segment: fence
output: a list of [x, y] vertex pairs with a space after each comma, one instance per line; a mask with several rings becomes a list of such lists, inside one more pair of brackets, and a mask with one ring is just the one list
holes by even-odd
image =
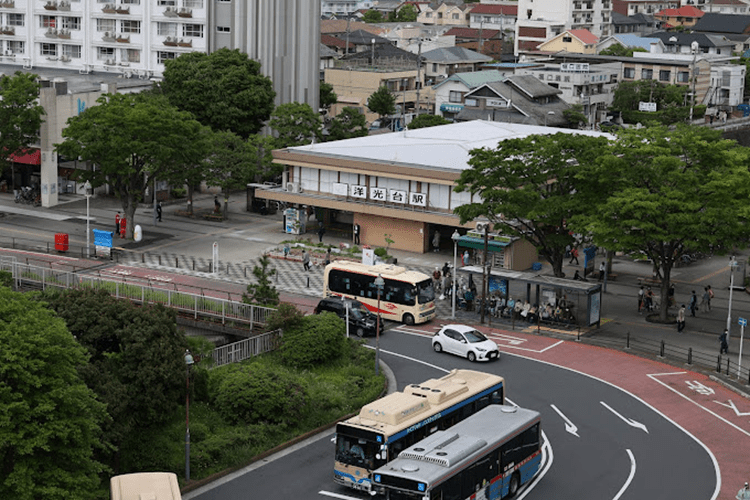
[[34, 288], [44, 290], [48, 288], [79, 288], [104, 289], [117, 298], [141, 304], [161, 304], [176, 310], [183, 315], [214, 322], [220, 320], [222, 325], [229, 323], [239, 327], [252, 329], [265, 325], [268, 316], [274, 309], [218, 298], [183, 292], [167, 288], [168, 284], [152, 283], [146, 285], [109, 280], [99, 277], [82, 275], [62, 270], [20, 263], [13, 259], [0, 258], [0, 270], [11, 271], [16, 288]]
[[280, 342], [282, 334], [282, 329], [273, 331], [219, 347], [214, 350], [212, 354], [215, 367], [244, 360], [260, 354], [272, 351], [276, 349]]

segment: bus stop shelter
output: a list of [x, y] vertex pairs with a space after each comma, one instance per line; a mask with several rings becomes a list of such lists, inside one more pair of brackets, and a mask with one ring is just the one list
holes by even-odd
[[[489, 278], [489, 296], [495, 293], [500, 293], [507, 298], [509, 291], [515, 299], [524, 299], [541, 307], [551, 304], [555, 306], [561, 302], [574, 308], [576, 325], [580, 327], [599, 326], [601, 318], [602, 283], [575, 280], [543, 275], [532, 272], [519, 271], [491, 268]], [[475, 280], [483, 285], [482, 278], [483, 269], [479, 266], [465, 266], [458, 270], [463, 272], [473, 274]], [[481, 297], [481, 291], [477, 294]]]

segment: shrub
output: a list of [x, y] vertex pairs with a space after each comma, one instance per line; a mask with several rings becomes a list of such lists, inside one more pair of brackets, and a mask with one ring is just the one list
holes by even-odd
[[219, 369], [215, 371], [225, 371], [214, 395], [214, 402], [219, 412], [229, 421], [237, 424], [244, 423], [257, 423], [261, 422], [294, 424], [300, 417], [307, 403], [306, 388], [299, 378], [282, 367], [257, 363], [234, 365], [227, 370]]
[[285, 330], [282, 340], [282, 345], [278, 352], [286, 366], [304, 369], [334, 361], [340, 358], [344, 351], [345, 345], [345, 322], [332, 313], [323, 313], [304, 317], [298, 324]]
[[299, 325], [304, 317], [304, 313], [298, 309], [294, 304], [288, 303], [281, 303], [274, 312], [271, 313], [267, 318], [265, 330], [268, 331], [273, 331], [281, 328], [285, 330]]
[[7, 271], [0, 271], [0, 286], [4, 286], [10, 288], [12, 288], [13, 282], [12, 273]]
[[386, 259], [388, 255], [387, 251], [385, 248], [379, 247], [374, 250], [374, 254], [382, 259]]
[[171, 193], [173, 198], [177, 198], [177, 199], [186, 197], [187, 191], [185, 188], [172, 188], [172, 192]]

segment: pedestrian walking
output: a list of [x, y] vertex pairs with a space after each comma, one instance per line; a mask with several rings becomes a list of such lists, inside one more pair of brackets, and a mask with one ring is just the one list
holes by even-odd
[[695, 314], [697, 307], [697, 296], [695, 290], [692, 290], [689, 305], [690, 312], [692, 317], [694, 317], [697, 315]]
[[219, 201], [218, 202], [218, 197], [219, 196], [215, 195], [214, 201], [214, 205], [215, 207], [213, 212], [217, 214], [220, 213], [221, 207], [221, 205]]
[[464, 266], [468, 266], [469, 264], [470, 257], [469, 256], [469, 252], [470, 251], [466, 250], [463, 255], [462, 258], [462, 265]]
[[704, 289], [699, 307], [699, 310], [702, 311], [706, 312], [710, 309], [708, 309], [708, 305], [710, 301], [710, 296], [707, 285]]
[[450, 276], [451, 272], [451, 266], [450, 266], [447, 261], [443, 266], [442, 271], [443, 276]]
[[654, 307], [654, 294], [650, 286], [646, 288], [645, 297], [645, 307], [648, 311], [652, 311]]
[[435, 231], [432, 241], [433, 249], [434, 252], [439, 252], [440, 240], [440, 235], [439, 231]]
[[123, 216], [120, 220], [120, 237], [124, 239], [126, 234], [127, 225], [127, 221], [125, 217]]
[[736, 498], [738, 500], [750, 500], [750, 487], [746, 481], [745, 484], [743, 488], [739, 490], [737, 495]]
[[720, 354], [728, 354], [728, 342], [727, 338], [728, 336], [728, 332], [726, 328], [722, 334], [721, 334], [719, 338], [720, 344]]
[[115, 235], [119, 235], [120, 233], [121, 216], [119, 211], [118, 211], [115, 217]]
[[305, 271], [309, 271], [310, 269], [310, 255], [304, 249], [302, 252], [302, 259], [303, 267]]
[[326, 266], [331, 263], [331, 247], [329, 246], [326, 252], [325, 259], [325, 264]]
[[605, 261], [603, 261], [600, 263], [599, 270], [599, 274], [598, 278], [600, 282], [601, 281], [605, 278], [604, 277], [606, 270], [606, 265]]
[[156, 207], [157, 219], [160, 223], [162, 220], [162, 207], [160, 202], [158, 202]]
[[711, 299], [715, 298], [714, 297], [714, 293], [711, 287], [711, 285], [707, 285], [707, 287], [709, 295], [708, 304], [707, 303], [709, 312], [711, 309]]
[[322, 221], [318, 223], [320, 224], [319, 225], [317, 233], [319, 237], [319, 242], [322, 243], [323, 237], [323, 236], [325, 233], [325, 228]]
[[677, 329], [678, 333], [681, 333], [684, 329], [685, 325], [686, 309], [684, 303], [678, 311], [677, 316]]
[[645, 295], [644, 286], [640, 286], [640, 288], [638, 292], [638, 312], [641, 313], [644, 308], [645, 303], [644, 305]]
[[575, 259], [575, 265], [579, 265], [578, 255], [578, 251], [575, 247], [571, 249], [570, 254], [570, 259], [569, 264], [572, 264]]
[[360, 242], [360, 229], [361, 231], [360, 225], [355, 223], [353, 226], [354, 244], [359, 246]]

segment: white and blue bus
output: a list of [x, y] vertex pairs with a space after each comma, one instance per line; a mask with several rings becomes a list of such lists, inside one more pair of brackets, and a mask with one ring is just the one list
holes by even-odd
[[542, 459], [540, 414], [534, 411], [505, 405], [490, 405], [448, 429], [437, 432], [401, 452], [397, 458], [373, 472], [373, 489], [385, 495], [387, 500], [494, 500], [514, 496], [520, 487], [533, 479], [540, 469]]

